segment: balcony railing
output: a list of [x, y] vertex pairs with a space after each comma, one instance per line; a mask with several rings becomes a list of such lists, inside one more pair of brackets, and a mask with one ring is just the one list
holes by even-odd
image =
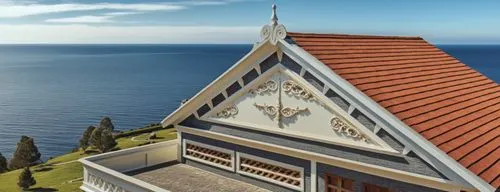
[[164, 142], [107, 153], [80, 159], [84, 169], [84, 177], [83, 184], [80, 188], [87, 192], [168, 192], [168, 190], [152, 185], [125, 174], [124, 173], [164, 163], [175, 161], [177, 160], [178, 150], [177, 140], [173, 140]]

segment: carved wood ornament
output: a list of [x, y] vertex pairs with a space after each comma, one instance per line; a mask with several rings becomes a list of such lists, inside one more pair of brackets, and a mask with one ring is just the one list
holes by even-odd
[[287, 32], [285, 26], [281, 24], [278, 24], [278, 19], [276, 13], [276, 5], [273, 5], [272, 8], [273, 9], [271, 19], [271, 23], [268, 25], [263, 26], [261, 30], [261, 34], [260, 35], [262, 39], [262, 42], [269, 40], [270, 44], [276, 45], [279, 40], [284, 39], [286, 38], [287, 34]]
[[[282, 99], [282, 92], [289, 93], [299, 96], [304, 99], [309, 99], [314, 97], [307, 91], [298, 84], [291, 80], [287, 80], [282, 83], [280, 77], [277, 83], [274, 79], [267, 82], [258, 86], [256, 90], [267, 91], [278, 89], [278, 100], [276, 105], [270, 105], [265, 103], [263, 104], [254, 103], [254, 105], [257, 109], [261, 110], [266, 114], [275, 118], [277, 120], [279, 128], [283, 128], [283, 118], [292, 118], [301, 113], [308, 111], [308, 108], [303, 108], [296, 106], [295, 107], [283, 106]], [[282, 86], [276, 86], [280, 84]]]
[[354, 128], [350, 126], [338, 117], [334, 117], [330, 120], [330, 124], [333, 130], [338, 133], [345, 135], [352, 138], [359, 139], [366, 142], [367, 140], [366, 136], [364, 135]]
[[232, 105], [233, 106], [229, 106], [225, 108], [216, 114], [217, 117], [226, 118], [232, 117], [238, 114], [238, 108], [236, 106]]

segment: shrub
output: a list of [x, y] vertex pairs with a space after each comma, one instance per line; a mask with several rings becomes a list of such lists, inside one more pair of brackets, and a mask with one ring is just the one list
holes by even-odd
[[112, 119], [108, 117], [104, 117], [100, 122], [99, 128], [107, 129], [108, 130], [113, 131], [115, 127], [114, 126], [111, 120]]
[[79, 141], [80, 145], [80, 146], [83, 150], [84, 151], [88, 148], [90, 144], [89, 143], [90, 138], [93, 132], [96, 128], [93, 126], [89, 126], [83, 134]]
[[5, 157], [0, 153], [0, 173], [2, 173], [8, 171], [7, 165], [7, 161]]
[[117, 144], [115, 140], [112, 135], [111, 131], [107, 130], [103, 130], [101, 134], [101, 142], [99, 148], [101, 152], [107, 152], [113, 149]]
[[10, 160], [9, 167], [12, 170], [22, 168], [33, 165], [39, 162], [40, 160], [41, 155], [38, 150], [38, 149], [35, 144], [33, 138], [28, 137], [26, 136], [22, 136], [20, 142], [17, 143], [17, 147], [12, 159]]
[[101, 145], [101, 137], [103, 130], [102, 128], [97, 128], [95, 129], [94, 129], [91, 135], [90, 140], [90, 144], [96, 148], [99, 149]]
[[36, 184], [36, 181], [32, 175], [31, 171], [30, 171], [29, 167], [25, 167], [23, 171], [20, 175], [19, 178], [18, 183], [17, 183], [19, 187], [20, 187], [24, 190], [26, 190], [32, 186]]

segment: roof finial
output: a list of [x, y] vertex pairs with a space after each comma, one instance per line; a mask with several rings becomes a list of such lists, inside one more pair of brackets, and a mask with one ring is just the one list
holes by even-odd
[[270, 44], [276, 45], [279, 40], [282, 40], [286, 38], [287, 34], [287, 32], [285, 28], [282, 24], [278, 24], [278, 18], [276, 12], [276, 4], [272, 4], [272, 10], [271, 23], [262, 27], [261, 34], [262, 42], [268, 41], [272, 43]]
[[272, 7], [272, 12], [271, 21], [271, 25], [276, 25], [278, 24], [278, 20], [276, 12], [276, 8], [277, 8], [276, 4], [273, 4]]

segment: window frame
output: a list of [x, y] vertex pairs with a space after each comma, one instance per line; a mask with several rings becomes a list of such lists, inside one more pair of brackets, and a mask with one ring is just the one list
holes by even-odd
[[372, 187], [382, 188], [387, 189], [387, 192], [392, 192], [392, 190], [388, 187], [386, 187], [370, 183], [363, 182], [362, 184], [363, 188], [363, 192], [367, 192], [366, 188], [368, 185]]
[[[325, 192], [328, 192], [330, 188], [331, 189], [334, 191], [336, 190], [340, 192], [354, 192], [355, 190], [355, 180], [353, 179], [347, 178], [332, 174], [328, 173], [325, 173], [325, 179], [324, 177], [325, 187]], [[351, 180], [352, 182], [352, 189], [346, 189], [342, 188], [342, 181], [345, 180]], [[339, 179], [340, 185], [340, 186], [328, 183], [328, 178], [331, 177], [332, 179], [336, 177]]]

